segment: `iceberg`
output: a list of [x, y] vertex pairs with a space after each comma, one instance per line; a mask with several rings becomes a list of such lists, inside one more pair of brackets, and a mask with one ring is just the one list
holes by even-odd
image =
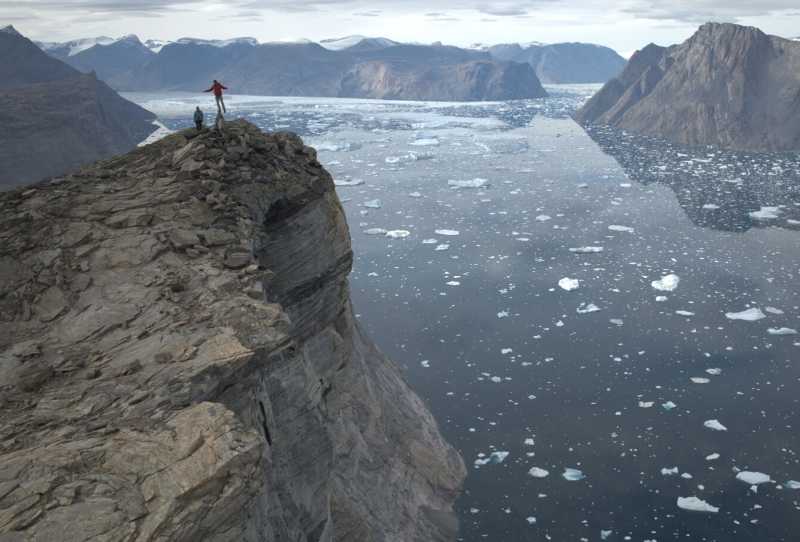
[[660, 279], [652, 282], [651, 284], [653, 288], [659, 291], [667, 292], [671, 292], [678, 288], [680, 280], [679, 276], [674, 274], [671, 274], [664, 276]]
[[532, 467], [528, 472], [528, 473], [531, 477], [538, 478], [544, 478], [548, 476], [549, 476], [549, 471], [546, 470], [538, 467]]
[[766, 474], [759, 472], [743, 471], [736, 474], [736, 479], [749, 485], [750, 486], [758, 485], [772, 481], [770, 476]]
[[731, 312], [725, 314], [726, 318], [733, 320], [738, 320], [747, 321], [751, 322], [760, 320], [766, 318], [766, 315], [758, 308], [752, 308], [736, 313], [729, 313]]
[[586, 477], [583, 472], [577, 469], [571, 468], [565, 468], [564, 473], [562, 473], [562, 477], [568, 481], [579, 481], [585, 479]]
[[707, 502], [695, 497], [678, 497], [677, 502], [677, 506], [683, 510], [706, 513], [719, 513], [719, 508], [713, 506]]
[[705, 427], [715, 431], [727, 431], [727, 428], [723, 425], [716, 419], [711, 419], [713, 420], [708, 420], [703, 423]]
[[579, 288], [580, 284], [578, 279], [566, 278], [561, 278], [558, 283], [559, 287], [566, 291], [571, 291], [575, 290]]

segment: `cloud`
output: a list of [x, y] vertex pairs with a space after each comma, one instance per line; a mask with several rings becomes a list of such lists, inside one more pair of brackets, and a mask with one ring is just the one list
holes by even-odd
[[642, 19], [669, 20], [697, 24], [710, 21], [726, 21], [733, 22], [752, 17], [765, 16], [797, 9], [797, 0], [696, 0], [649, 1], [645, 0], [629, 0], [620, 7], [620, 12]]

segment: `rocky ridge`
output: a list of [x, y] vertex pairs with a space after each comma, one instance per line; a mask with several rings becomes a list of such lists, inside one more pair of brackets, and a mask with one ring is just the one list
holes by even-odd
[[460, 457], [442, 438], [430, 413], [404, 382], [397, 368], [363, 335], [351, 311], [347, 277], [353, 262], [348, 229], [331, 177], [297, 136], [286, 133], [266, 135], [242, 120], [228, 124], [224, 133], [188, 131], [31, 188], [0, 193], [0, 525], [0, 542], [70, 540], [99, 541], [433, 541], [454, 539], [456, 525], [450, 508], [466, 471]]
[[621, 76], [610, 81], [576, 114], [576, 120], [583, 124], [605, 124], [642, 134], [660, 137], [685, 145], [716, 145], [734, 150], [765, 151], [800, 150], [800, 43], [765, 34], [756, 28], [727, 24], [710, 23], [702, 26], [687, 42], [667, 48], [650, 45], [632, 57]]

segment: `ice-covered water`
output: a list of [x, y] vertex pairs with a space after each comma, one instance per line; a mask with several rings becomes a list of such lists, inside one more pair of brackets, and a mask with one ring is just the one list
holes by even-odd
[[[322, 149], [320, 159], [334, 175], [348, 215], [356, 257], [352, 285], [355, 308], [367, 330], [386, 353], [404, 367], [408, 380], [430, 405], [447, 437], [461, 451], [470, 472], [459, 506], [462, 541], [617, 540], [794, 541], [800, 531], [800, 432], [795, 426], [800, 398], [800, 247], [800, 157], [791, 154], [747, 155], [708, 149], [687, 149], [607, 129], [581, 130], [567, 115], [593, 91], [592, 87], [555, 88], [551, 99], [509, 103], [453, 104], [240, 97], [230, 96], [231, 111], [267, 129], [291, 129]], [[170, 128], [188, 126], [196, 97], [131, 95], [160, 114]]]

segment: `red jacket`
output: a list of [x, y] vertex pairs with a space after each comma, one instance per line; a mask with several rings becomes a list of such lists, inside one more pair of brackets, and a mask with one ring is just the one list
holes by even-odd
[[227, 87], [224, 86], [218, 82], [214, 82], [214, 84], [208, 89], [203, 92], [213, 92], [215, 96], [221, 96], [223, 90], [227, 90]]

